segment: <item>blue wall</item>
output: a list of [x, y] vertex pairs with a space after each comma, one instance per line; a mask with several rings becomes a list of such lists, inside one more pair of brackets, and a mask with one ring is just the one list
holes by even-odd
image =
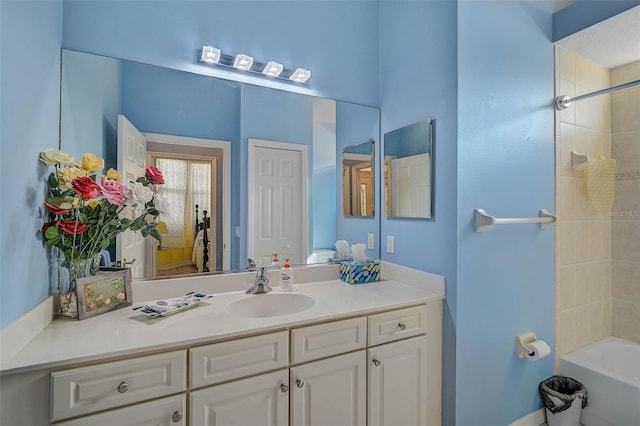
[[521, 2], [486, 1], [480, 2], [458, 2], [458, 178], [457, 227], [456, 425], [488, 426], [508, 424], [539, 408], [541, 404], [537, 389], [538, 383], [553, 374], [553, 356], [534, 362], [515, 358], [515, 336], [530, 330], [550, 344], [554, 343], [555, 299], [554, 275], [555, 226], [541, 231], [537, 225], [498, 226], [483, 233], [474, 232], [474, 208], [484, 208], [491, 214], [504, 217], [534, 217], [542, 207], [555, 212], [554, 183], [554, 51], [551, 39], [552, 18], [550, 14]]
[[117, 146], [117, 116], [121, 110], [121, 60], [71, 51], [64, 51], [62, 56], [61, 105], [60, 133], [61, 149], [70, 153], [78, 160], [83, 154], [89, 152], [105, 158], [105, 171], [112, 167], [117, 168], [116, 150]]
[[2, 274], [0, 285], [0, 329], [49, 296], [48, 260], [43, 244], [37, 232], [43, 224], [44, 179], [45, 171], [38, 163], [38, 153], [45, 148], [57, 148], [59, 127], [60, 53], [62, 25], [62, 3], [55, 1], [1, 1], [0, 6], [0, 49], [2, 57], [0, 61], [0, 108], [2, 112], [0, 124], [0, 168], [2, 175], [0, 186], [3, 200], [0, 204], [0, 270]]
[[[229, 53], [249, 53], [261, 62], [273, 59], [280, 61], [288, 67], [303, 67], [312, 70], [311, 88], [300, 91], [330, 98], [378, 106], [378, 0], [352, 1], [118, 1], [109, 0], [87, 1], [65, 1], [64, 7], [63, 45], [68, 48], [194, 72], [215, 75], [272, 86], [266, 79], [252, 79], [240, 74], [197, 64], [198, 50], [205, 44], [212, 44]], [[294, 85], [284, 84], [288, 90], [294, 90]]]
[[[440, 274], [446, 277], [447, 298], [444, 305], [443, 380], [442, 412], [444, 425], [455, 425], [455, 408], [456, 382], [455, 378], [456, 350], [455, 320], [456, 304], [456, 237], [457, 103], [457, 1], [429, 2], [399, 1], [381, 1], [380, 16], [380, 49], [381, 63], [380, 74], [381, 128], [382, 134], [430, 117], [435, 119], [434, 172], [434, 214], [432, 220], [381, 219], [382, 259], [418, 269]], [[395, 237], [395, 254], [386, 254], [386, 238], [389, 234]], [[404, 60], [389, 60], [392, 58], [407, 58]]]
[[600, 22], [604, 20], [640, 4], [639, 0], [610, 0], [604, 1], [582, 0], [576, 0], [574, 3], [554, 13], [553, 18], [553, 41], [557, 41]]

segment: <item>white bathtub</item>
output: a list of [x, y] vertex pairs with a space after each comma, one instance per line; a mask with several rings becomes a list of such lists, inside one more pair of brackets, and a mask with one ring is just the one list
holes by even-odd
[[559, 374], [576, 379], [586, 387], [588, 394], [588, 406], [583, 411], [581, 421], [585, 426], [640, 426], [640, 345], [625, 340], [609, 337], [562, 357], [559, 362]]

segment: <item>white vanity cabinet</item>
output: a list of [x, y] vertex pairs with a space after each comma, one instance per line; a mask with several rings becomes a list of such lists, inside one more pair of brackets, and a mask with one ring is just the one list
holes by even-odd
[[264, 374], [215, 386], [192, 392], [190, 396], [190, 424], [202, 426], [287, 426], [289, 418], [288, 414], [289, 400], [289, 369], [284, 369], [272, 373]]
[[420, 336], [367, 349], [369, 370], [368, 391], [369, 405], [368, 422], [369, 426], [427, 425], [427, 383], [428, 379], [427, 370], [427, 336]]
[[329, 425], [352, 426], [366, 426], [366, 355], [364, 350], [316, 361], [291, 368], [291, 424], [297, 426], [316, 426]]
[[[2, 377], [3, 391], [1, 397], [3, 407], [16, 407], [15, 411], [2, 413], [3, 424], [43, 426], [109, 425], [274, 426], [436, 426], [440, 424], [441, 350], [442, 302], [437, 300], [413, 306], [328, 321], [325, 317], [309, 323], [261, 333], [248, 329], [245, 336], [194, 345], [185, 344], [170, 351], [115, 360], [108, 359], [52, 371], [42, 370]], [[21, 408], [25, 400], [33, 407], [26, 412]]]

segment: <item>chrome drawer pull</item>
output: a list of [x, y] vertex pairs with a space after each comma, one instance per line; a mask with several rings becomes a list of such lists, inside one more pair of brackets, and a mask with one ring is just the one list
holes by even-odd
[[182, 420], [182, 414], [179, 410], [173, 412], [171, 419], [174, 422], [178, 422]]
[[406, 325], [403, 323], [398, 323], [398, 328], [403, 331], [406, 329]]
[[129, 388], [129, 385], [125, 380], [118, 385], [117, 390], [119, 393], [123, 393], [127, 392]]
[[375, 366], [379, 366], [381, 362], [377, 359], [373, 359], [372, 362]]
[[288, 392], [289, 388], [287, 385], [283, 384], [281, 384], [280, 387], [281, 392], [285, 393]]
[[304, 385], [305, 384], [303, 380], [299, 379], [296, 379], [296, 385], [298, 388], [302, 388]]

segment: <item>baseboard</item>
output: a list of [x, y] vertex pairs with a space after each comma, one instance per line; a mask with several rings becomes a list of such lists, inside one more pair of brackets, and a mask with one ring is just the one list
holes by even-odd
[[52, 322], [54, 314], [54, 297], [50, 296], [34, 307], [26, 313], [11, 323], [0, 330], [0, 363], [4, 360], [12, 357], [23, 348], [37, 335]]
[[517, 420], [508, 426], [539, 426], [544, 424], [546, 420], [544, 410], [544, 408], [542, 408], [529, 414]]

